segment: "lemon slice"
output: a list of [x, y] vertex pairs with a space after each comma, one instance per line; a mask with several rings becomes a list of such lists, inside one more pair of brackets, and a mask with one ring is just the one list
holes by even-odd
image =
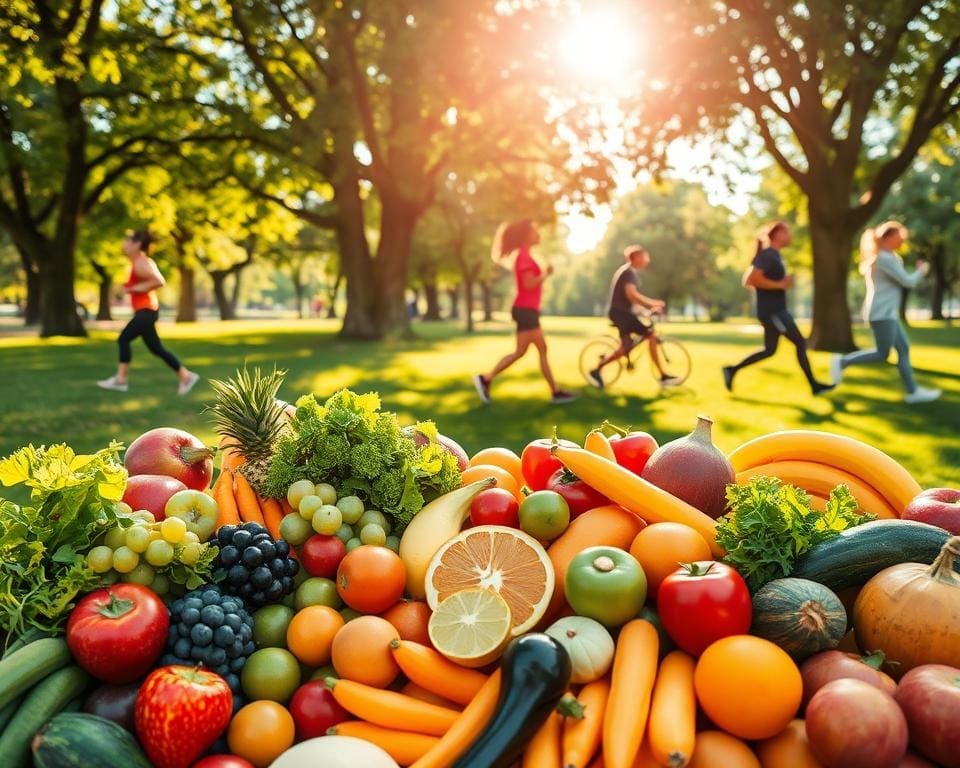
[[452, 661], [466, 667], [481, 667], [499, 658], [510, 639], [512, 626], [511, 611], [506, 601], [495, 592], [482, 588], [472, 588], [456, 592], [441, 602], [433, 612], [428, 623], [428, 634], [436, 650]]

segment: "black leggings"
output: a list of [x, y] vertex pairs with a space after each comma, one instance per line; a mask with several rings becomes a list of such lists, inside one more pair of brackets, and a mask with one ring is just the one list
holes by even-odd
[[144, 343], [150, 352], [160, 358], [174, 371], [179, 371], [181, 364], [175, 356], [163, 347], [156, 330], [156, 324], [159, 317], [159, 311], [145, 309], [136, 311], [133, 317], [124, 328], [118, 339], [119, 349], [119, 362], [128, 364], [132, 358], [131, 342], [139, 336], [143, 338]]
[[798, 362], [812, 388], [816, 383], [807, 355], [805, 340], [791, 315], [785, 309], [761, 321], [764, 331], [764, 349], [748, 356], [731, 369], [735, 373], [741, 369], [773, 356], [777, 349], [780, 336], [784, 336], [795, 345]]

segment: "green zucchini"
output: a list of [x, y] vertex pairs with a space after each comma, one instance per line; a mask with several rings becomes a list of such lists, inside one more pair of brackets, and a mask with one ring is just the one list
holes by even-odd
[[36, 768], [143, 768], [151, 768], [151, 764], [138, 744], [133, 735], [112, 721], [93, 715], [82, 713], [62, 712], [52, 718], [36, 735], [32, 742], [33, 760]]
[[817, 652], [835, 648], [846, 633], [847, 619], [846, 610], [837, 595], [824, 585], [804, 579], [793, 578], [771, 580], [753, 595], [752, 602], [752, 620], [751, 633], [771, 641], [789, 653], [796, 661], [800, 661]]
[[13, 639], [5, 649], [3, 653], [3, 658], [5, 658], [21, 648], [37, 640], [49, 637], [49, 633], [41, 629], [35, 627], [31, 627], [22, 634]]
[[0, 710], [0, 734], [13, 717], [21, 702], [22, 698], [21, 697], [17, 697], [12, 700]]
[[29, 763], [31, 743], [35, 735], [49, 719], [62, 710], [70, 702], [81, 695], [89, 682], [88, 674], [77, 666], [70, 665], [54, 672], [37, 685], [27, 694], [12, 721], [0, 736], [0, 766], [7, 768], [21, 768]]
[[24, 646], [0, 661], [0, 710], [12, 700], [55, 671], [67, 665], [72, 660], [66, 641], [62, 638], [43, 638]]
[[[907, 520], [876, 520], [844, 530], [837, 536], [815, 546], [798, 560], [790, 576], [821, 583], [835, 592], [851, 587], [861, 586], [885, 568], [905, 562], [932, 563], [950, 536], [946, 530], [929, 524]], [[953, 567], [960, 573], [960, 558]]]

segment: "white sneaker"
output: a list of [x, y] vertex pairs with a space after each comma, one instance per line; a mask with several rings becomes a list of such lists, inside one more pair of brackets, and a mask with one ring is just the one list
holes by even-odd
[[182, 396], [188, 394], [200, 378], [200, 374], [191, 371], [186, 380], [180, 382], [178, 386], [177, 394]]
[[103, 389], [112, 391], [127, 392], [128, 390], [128, 382], [119, 382], [116, 378], [116, 376], [112, 376], [106, 379], [97, 381], [97, 386]]
[[942, 391], [938, 389], [919, 386], [913, 392], [906, 395], [904, 401], [909, 404], [914, 404], [932, 402], [940, 398]]
[[830, 364], [830, 370], [832, 382], [835, 386], [841, 383], [843, 375], [842, 356], [841, 354], [836, 353], [831, 355]]

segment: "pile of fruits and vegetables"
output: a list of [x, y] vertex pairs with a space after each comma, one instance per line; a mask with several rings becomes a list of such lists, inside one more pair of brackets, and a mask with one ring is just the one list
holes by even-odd
[[876, 447], [826, 432], [788, 431], [759, 436], [725, 455], [711, 442], [711, 420], [700, 416], [691, 435], [659, 446], [654, 436], [604, 423], [576, 443], [573, 435], [535, 436], [519, 455], [503, 447], [486, 447], [470, 457], [430, 421], [403, 427], [374, 394], [343, 390], [324, 400], [308, 393], [291, 405], [277, 398], [284, 373], [243, 370], [217, 383], [208, 410], [221, 440], [214, 449], [175, 427], [163, 427], [84, 456], [64, 445], [28, 446], [0, 461], [0, 483], [30, 497], [22, 504], [0, 499], [0, 765], [15, 767], [301, 768], [597, 768], [894, 768], [898, 766], [960, 766], [960, 491], [920, 488], [905, 469]]

